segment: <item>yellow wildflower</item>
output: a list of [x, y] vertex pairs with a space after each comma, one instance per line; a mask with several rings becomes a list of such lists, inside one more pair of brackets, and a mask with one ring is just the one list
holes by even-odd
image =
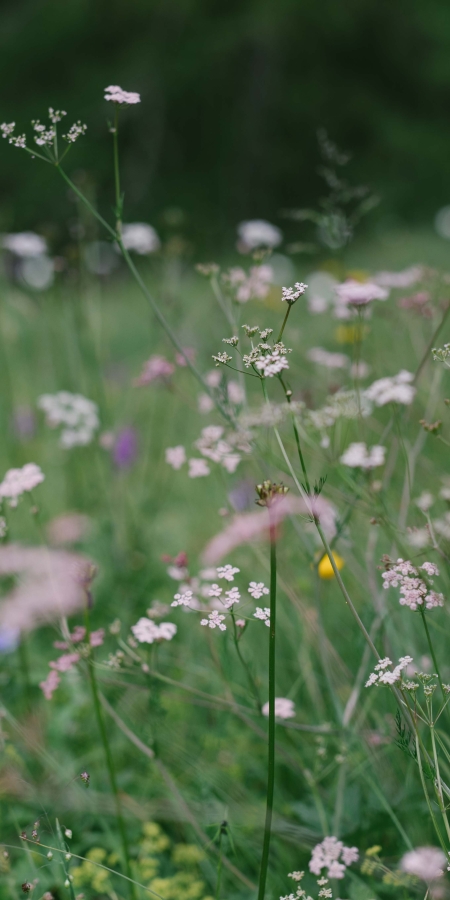
[[[325, 554], [320, 561], [318, 565], [318, 573], [320, 578], [327, 580], [334, 578], [334, 571], [330, 560], [327, 554]], [[332, 555], [336, 568], [340, 571], [344, 565], [344, 561], [338, 554], [333, 552]]]

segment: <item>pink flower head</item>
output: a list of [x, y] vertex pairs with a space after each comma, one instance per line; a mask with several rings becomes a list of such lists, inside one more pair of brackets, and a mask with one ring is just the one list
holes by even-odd
[[102, 645], [104, 641], [104, 637], [105, 631], [103, 628], [98, 629], [98, 630], [91, 632], [90, 639], [90, 645], [93, 647], [98, 647]]
[[76, 652], [64, 654], [55, 661], [50, 661], [49, 666], [50, 668], [59, 672], [67, 672], [72, 668], [74, 664], [78, 662], [80, 658], [80, 654]]
[[358, 307], [367, 305], [374, 300], [386, 300], [389, 294], [388, 290], [381, 287], [377, 284], [369, 282], [360, 282], [350, 279], [341, 284], [336, 286], [335, 289], [338, 299], [341, 304]]
[[140, 376], [133, 382], [134, 386], [145, 386], [157, 380], [164, 380], [171, 376], [175, 371], [175, 365], [164, 357], [159, 355], [154, 355], [145, 362]]
[[60, 683], [60, 677], [57, 671], [53, 669], [49, 673], [47, 677], [44, 681], [40, 682], [39, 686], [43, 692], [45, 699], [50, 700], [52, 699], [53, 692], [57, 689]]

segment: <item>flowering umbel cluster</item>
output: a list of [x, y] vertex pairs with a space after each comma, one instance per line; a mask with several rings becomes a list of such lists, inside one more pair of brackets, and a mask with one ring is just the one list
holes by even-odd
[[[432, 584], [431, 576], [439, 575], [439, 569], [434, 563], [425, 562], [417, 568], [412, 565], [410, 561], [405, 561], [399, 557], [396, 564], [389, 564], [388, 570], [382, 574], [384, 588], [395, 587], [400, 587], [400, 604], [409, 606], [411, 610], [416, 611], [420, 606], [428, 609], [443, 606], [444, 602], [443, 594], [430, 589], [428, 584]], [[425, 573], [428, 583], [420, 576], [419, 572]]]
[[[236, 350], [241, 357], [245, 369], [252, 369], [255, 374], [262, 378], [278, 375], [285, 369], [289, 368], [287, 354], [291, 352], [281, 340], [271, 344], [267, 340], [273, 332], [271, 328], [261, 329], [257, 326], [242, 325], [242, 327], [251, 342], [251, 351], [246, 354], [241, 354], [239, 347], [239, 338], [236, 334], [229, 338], [224, 338], [223, 342]], [[229, 364], [234, 358], [225, 351], [212, 356], [217, 366]], [[260, 341], [256, 344], [252, 341], [253, 336], [259, 332]]]
[[[50, 106], [47, 113], [51, 124], [44, 124], [38, 119], [33, 119], [31, 123], [33, 131], [33, 141], [37, 147], [46, 151], [46, 155], [41, 158], [58, 163], [57, 124], [68, 114], [63, 110], [55, 110]], [[25, 149], [33, 155], [33, 150], [27, 146], [26, 134], [14, 135], [15, 122], [0, 124], [0, 131], [3, 138], [7, 139], [9, 143], [21, 149]], [[69, 145], [75, 143], [78, 138], [86, 133], [87, 125], [77, 120], [62, 137]]]
[[287, 494], [290, 488], [281, 483], [277, 484], [273, 483], [269, 480], [265, 480], [263, 483], [256, 485], [256, 491], [259, 498], [255, 501], [257, 505], [269, 508], [275, 499]]

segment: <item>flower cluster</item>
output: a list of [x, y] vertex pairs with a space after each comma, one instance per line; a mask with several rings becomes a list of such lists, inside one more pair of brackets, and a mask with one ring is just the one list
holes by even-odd
[[276, 226], [264, 220], [248, 220], [240, 223], [237, 228], [239, 240], [238, 249], [242, 252], [248, 252], [256, 249], [260, 247], [269, 248], [273, 248], [277, 246], [281, 243], [283, 236], [281, 230]]
[[162, 622], [158, 625], [150, 619], [142, 616], [135, 625], [131, 626], [131, 630], [136, 640], [140, 643], [146, 643], [150, 644], [164, 640], [168, 641], [173, 638], [177, 631], [177, 626], [169, 622]]
[[219, 464], [230, 473], [234, 473], [241, 459], [241, 453], [249, 453], [251, 449], [248, 438], [249, 434], [239, 431], [231, 431], [227, 434], [222, 426], [209, 425], [202, 430], [201, 435], [194, 445], [204, 458], [190, 458], [188, 461], [185, 449], [182, 445], [166, 449], [165, 454], [166, 462], [177, 470], [182, 468], [187, 460], [189, 468], [188, 475], [192, 478], [207, 476], [211, 473], [206, 458], [215, 463]]
[[406, 370], [402, 370], [395, 376], [382, 378], [376, 381], [364, 392], [364, 396], [371, 401], [378, 407], [384, 406], [388, 403], [398, 403], [404, 405], [410, 405], [415, 397], [416, 389], [412, 383], [414, 380], [414, 375]]
[[144, 364], [141, 373], [137, 379], [133, 381], [134, 386], [145, 386], [155, 381], [166, 381], [175, 372], [176, 366], [164, 357], [159, 355], [152, 355]]
[[22, 258], [33, 258], [42, 256], [47, 253], [47, 242], [42, 236], [32, 232], [20, 232], [5, 235], [2, 239], [2, 246], [13, 254]]
[[256, 610], [254, 614], [253, 613], [254, 617], [263, 621], [267, 627], [270, 627], [270, 608], [264, 608], [256, 607]]
[[[298, 883], [295, 894], [293, 892], [280, 898], [280, 900], [312, 900], [311, 896], [307, 896], [306, 891], [301, 887], [300, 883], [304, 876], [304, 871], [294, 871], [288, 874], [289, 878]], [[332, 889], [327, 887], [328, 883], [328, 878], [322, 877], [317, 880], [317, 884], [320, 889], [318, 892], [318, 896], [319, 900], [331, 900], [332, 896]]]
[[90, 444], [99, 425], [98, 408], [94, 402], [81, 395], [61, 391], [53, 395], [49, 394], [42, 395], [38, 400], [38, 407], [44, 411], [48, 425], [53, 428], [63, 425], [60, 437], [60, 443], [63, 448], [67, 449], [77, 446], [82, 446]]
[[303, 295], [308, 287], [308, 285], [300, 282], [296, 282], [294, 287], [282, 287], [282, 295], [281, 299], [289, 304], [293, 304], [299, 297]]
[[14, 468], [7, 471], [0, 485], [0, 501], [5, 499], [9, 501], [10, 507], [15, 508], [21, 496], [25, 493], [33, 491], [44, 479], [44, 475], [39, 466], [33, 463], [29, 463], [20, 468]]
[[[46, 700], [51, 700], [54, 692], [58, 687], [61, 681], [60, 674], [71, 670], [81, 658], [89, 653], [91, 648], [99, 647], [103, 644], [105, 632], [103, 628], [97, 630], [90, 633], [88, 644], [83, 644], [86, 637], [86, 629], [82, 626], [76, 626], [73, 632], [69, 636], [69, 641], [55, 641], [54, 646], [58, 649], [68, 649], [72, 652], [65, 653], [56, 660], [49, 663], [50, 671], [46, 679], [39, 684]], [[76, 645], [76, 649], [73, 649], [73, 645]]]
[[104, 99], [121, 105], [132, 105], [140, 102], [140, 94], [135, 92], [124, 91], [120, 86], [112, 85], [104, 89], [105, 93]]
[[341, 369], [345, 368], [349, 365], [350, 361], [348, 356], [344, 354], [330, 352], [320, 347], [314, 347], [309, 350], [306, 357], [312, 362], [330, 369]]
[[155, 229], [150, 224], [137, 222], [138, 223], [130, 223], [122, 225], [121, 241], [126, 250], [130, 250], [140, 255], [149, 255], [159, 250], [161, 246], [161, 242]]
[[365, 686], [369, 687], [375, 684], [380, 684], [391, 685], [401, 680], [402, 676], [402, 671], [408, 667], [414, 660], [411, 656], [400, 657], [397, 666], [392, 670], [388, 668], [394, 664], [389, 658], [380, 659], [374, 670], [370, 675]]
[[212, 629], [215, 629], [217, 627], [222, 631], [226, 631], [226, 626], [224, 623], [225, 615], [221, 614], [216, 610], [212, 611], [214, 612], [209, 613], [208, 618], [203, 619], [199, 622], [203, 626], [208, 626]]
[[289, 369], [289, 365], [285, 355], [289, 352], [280, 341], [271, 352], [266, 352], [257, 358], [255, 362], [256, 367], [264, 377], [272, 377], [278, 374], [285, 369]]
[[[417, 568], [412, 565], [410, 561], [405, 561], [399, 557], [396, 564], [390, 565], [387, 571], [382, 574], [384, 588], [395, 587], [400, 587], [400, 604], [409, 606], [411, 610], [416, 611], [418, 607], [425, 606], [427, 610], [444, 605], [444, 598], [442, 594], [430, 589], [429, 585], [433, 583], [431, 579], [434, 575], [439, 576], [439, 569], [434, 563], [426, 562]], [[420, 571], [424, 572], [428, 579], [429, 584], [419, 576]]]
[[332, 836], [323, 838], [323, 841], [315, 846], [312, 852], [312, 856], [309, 864], [309, 868], [312, 873], [319, 876], [323, 868], [327, 868], [327, 874], [329, 878], [341, 879], [345, 876], [346, 867], [357, 861], [359, 857], [359, 853], [356, 847], [346, 847], [343, 842]]
[[450, 343], [446, 343], [442, 348], [432, 348], [433, 361], [443, 362], [446, 367], [450, 367], [448, 360], [450, 356]]
[[388, 290], [381, 287], [377, 284], [369, 282], [361, 282], [351, 279], [335, 287], [335, 291], [337, 299], [335, 310], [336, 317], [341, 318], [348, 318], [351, 308], [360, 308], [366, 306], [374, 300], [386, 300], [389, 294]]
[[340, 458], [342, 464], [352, 468], [359, 468], [369, 470], [384, 465], [385, 459], [386, 447], [379, 445], [374, 445], [369, 449], [364, 442], [356, 442], [351, 444]]
[[273, 279], [274, 275], [272, 267], [268, 264], [250, 267], [248, 275], [242, 267], [231, 268], [228, 272], [222, 275], [223, 282], [228, 285], [232, 291], [236, 302], [241, 303], [245, 303], [252, 299], [264, 299], [269, 292]]
[[75, 143], [78, 138], [86, 133], [87, 128], [87, 124], [82, 124], [79, 119], [78, 122], [73, 124], [68, 131], [63, 137], [68, 143]]

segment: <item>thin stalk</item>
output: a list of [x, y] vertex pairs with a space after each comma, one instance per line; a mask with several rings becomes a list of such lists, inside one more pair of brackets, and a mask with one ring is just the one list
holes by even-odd
[[[90, 655], [87, 661], [95, 713], [104, 749], [105, 756], [111, 787], [115, 802], [117, 819], [122, 846], [127, 877], [130, 881], [130, 893], [132, 900], [136, 900], [136, 894], [132, 878], [128, 840], [125, 825], [123, 818], [113, 759], [110, 748], [105, 724], [100, 702], [97, 681], [95, 671], [93, 653], [93, 648], [90, 647]], [[90, 628], [89, 605], [86, 601], [85, 610], [85, 616], [86, 634], [88, 646], [90, 646]]]
[[217, 869], [217, 880], [216, 887], [215, 900], [219, 900], [220, 896], [222, 876], [223, 864], [222, 845], [223, 831], [223, 827], [221, 824], [219, 831], [218, 853], [219, 855]]
[[445, 704], [449, 696], [444, 690], [439, 668], [431, 638], [429, 631], [428, 624], [426, 620], [426, 616], [423, 607], [419, 607], [427, 639], [428, 645], [432, 658], [433, 662], [440, 686], [443, 699]]
[[120, 239], [122, 222], [121, 221], [121, 209], [122, 205], [120, 189], [120, 177], [119, 162], [118, 139], [119, 108], [118, 104], [115, 104], [115, 113], [113, 137], [114, 173], [115, 187], [116, 213], [116, 228], [117, 238]]
[[435, 738], [434, 725], [431, 712], [431, 702], [430, 705], [430, 731], [431, 735], [433, 756], [436, 774], [436, 778], [435, 789], [438, 797], [438, 801], [447, 836], [450, 842], [450, 827], [445, 806], [443, 797], [441, 780]]
[[258, 900], [264, 900], [270, 847], [273, 806], [275, 770], [275, 673], [276, 657], [275, 653], [276, 619], [277, 560], [276, 555], [276, 528], [271, 519], [270, 507], [269, 510], [270, 532], [270, 617], [269, 640], [269, 706], [268, 729], [268, 772], [266, 810], [263, 846], [260, 870], [258, 893]]
[[420, 745], [417, 731], [416, 734], [416, 754], [422, 786], [429, 812], [437, 837], [447, 858], [448, 852], [445, 843], [441, 835], [434, 813], [428, 793], [423, 772], [420, 751]]
[[292, 304], [288, 302], [288, 307], [285, 316], [277, 339], [277, 343], [279, 343], [280, 342], [286, 325], [291, 309]]
[[257, 686], [254, 680], [249, 666], [243, 657], [240, 650], [236, 623], [234, 614], [232, 614], [233, 630], [233, 638], [237, 654], [246, 674], [249, 683], [250, 689], [255, 699], [258, 710], [261, 713], [262, 705]]

